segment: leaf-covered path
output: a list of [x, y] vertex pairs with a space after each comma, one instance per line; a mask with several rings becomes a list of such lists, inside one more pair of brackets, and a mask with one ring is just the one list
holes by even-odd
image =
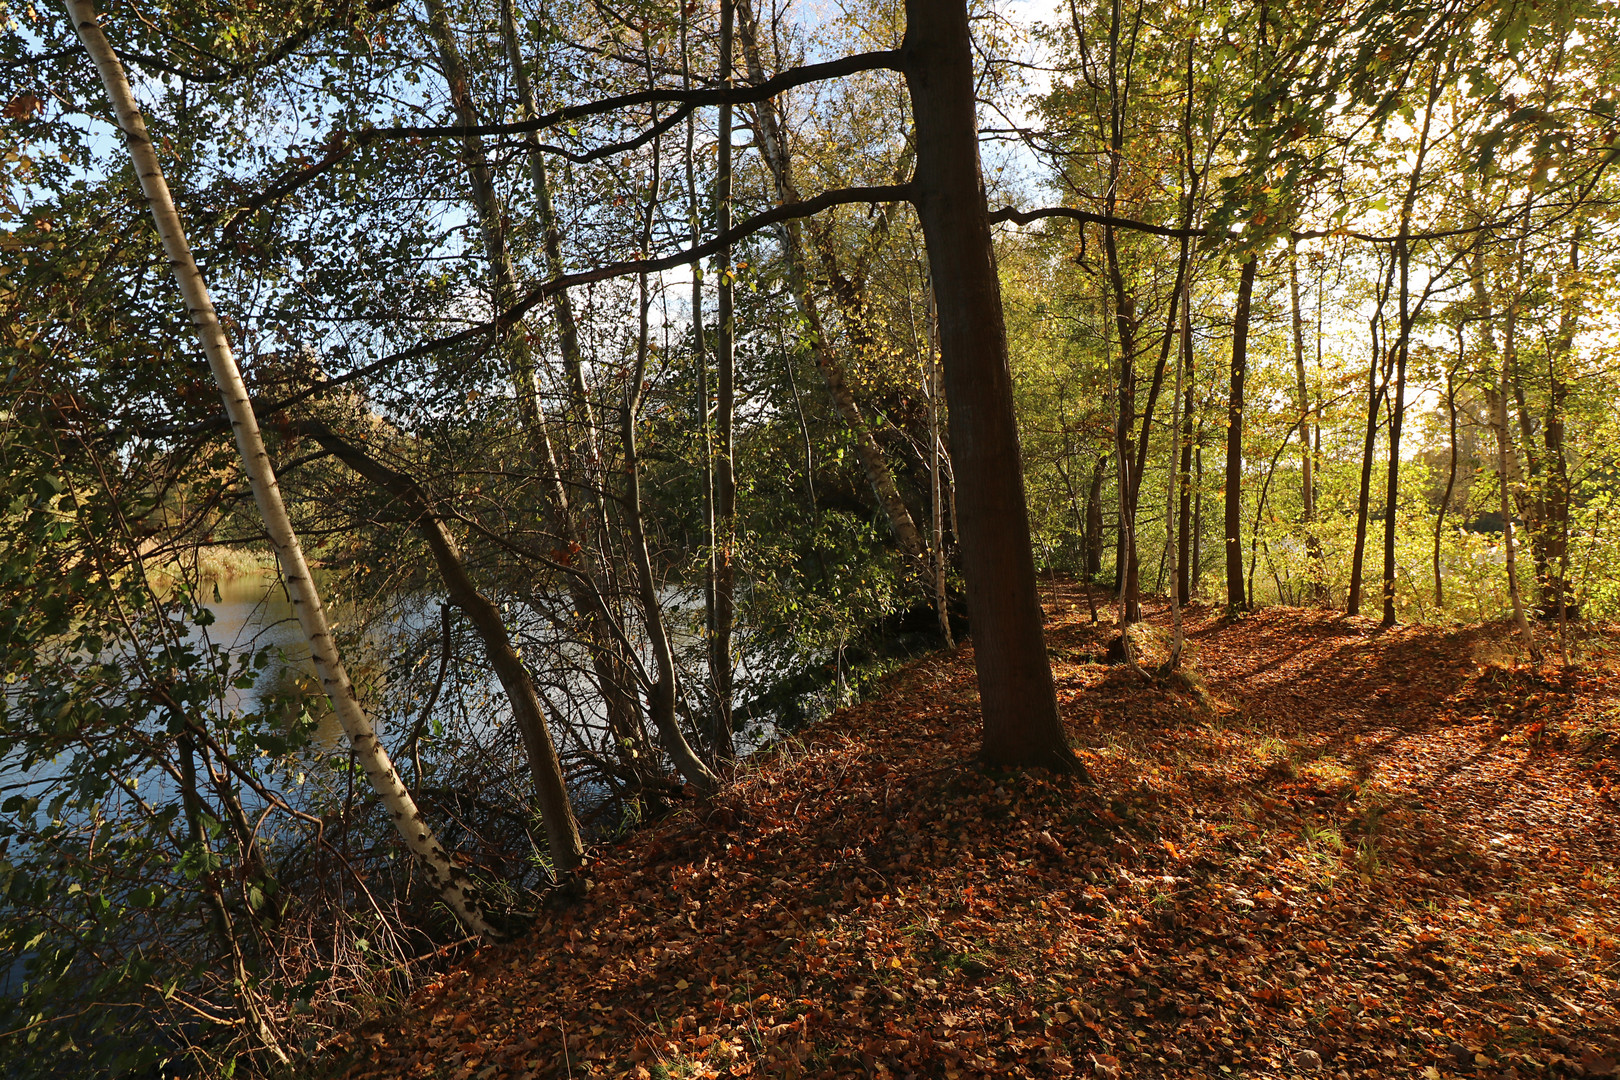
[[1339, 614], [1275, 609], [1229, 624], [1195, 608], [1188, 634], [1209, 695], [1202, 703], [1101, 663], [1107, 632], [1089, 625], [1081, 594], [1061, 591], [1049, 627], [1061, 703], [1096, 784], [979, 771], [971, 652], [936, 656], [906, 669], [873, 701], [842, 711], [748, 771], [737, 786], [596, 854], [589, 900], [551, 917], [523, 942], [486, 950], [330, 1051], [356, 1077], [808, 1076], [1435, 1077], [1619, 1076], [1620, 1046], [1620, 687], [1601, 658], [1568, 673], [1513, 666], [1504, 631], [1403, 627], [1384, 634]]

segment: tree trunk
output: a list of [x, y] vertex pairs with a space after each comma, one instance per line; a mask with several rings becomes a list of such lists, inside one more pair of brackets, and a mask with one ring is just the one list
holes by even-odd
[[[900, 493], [894, 475], [858, 405], [841, 362], [827, 340], [811, 284], [801, 222], [795, 219], [782, 225], [789, 290], [806, 325], [809, 348], [824, 379], [836, 410], [854, 439], [856, 456], [888, 519], [900, 550], [919, 566], [927, 564], [927, 546], [915, 520]], [[767, 100], [754, 107], [760, 153], [772, 176], [779, 203], [787, 205], [802, 201], [793, 178], [787, 136], [773, 100]], [[737, 32], [750, 80], [756, 84], [766, 80], [758, 39], [758, 24], [749, 0], [736, 0]]]
[[362, 769], [408, 847], [420, 860], [432, 886], [469, 931], [487, 937], [497, 936], [484, 915], [469, 877], [453, 863], [397, 774], [361, 706], [333, 641], [322, 602], [282, 499], [238, 365], [187, 242], [181, 222], [121, 63], [102, 32], [90, 0], [66, 0], [66, 8], [111, 100], [145, 198], [151, 208], [163, 246], [222, 397], [261, 517], [278, 556], [289, 598], [311, 650], [317, 672]]
[[648, 692], [648, 709], [666, 753], [682, 776], [702, 793], [712, 793], [720, 787], [719, 779], [698, 757], [680, 729], [676, 713], [677, 679], [669, 633], [663, 619], [656, 581], [653, 572], [643, 519], [638, 444], [636, 431], [649, 348], [648, 313], [651, 301], [648, 295], [646, 275], [641, 274], [638, 293], [639, 331], [635, 365], [621, 407], [621, 436], [626, 490], [622, 500], [624, 517], [630, 535], [629, 542], [646, 629], [656, 668], [656, 677]]
[[1498, 442], [1499, 504], [1502, 517], [1506, 576], [1514, 619], [1533, 663], [1540, 663], [1540, 652], [1526, 614], [1517, 574], [1515, 533], [1509, 490], [1507, 462], [1515, 458], [1507, 406], [1509, 387], [1509, 360], [1516, 348], [1517, 296], [1507, 306], [1502, 364], [1500, 370], [1500, 387], [1493, 403], [1492, 414]]
[[468, 617], [484, 648], [485, 655], [502, 686], [523, 742], [553, 861], [564, 873], [578, 868], [584, 851], [557, 752], [547, 724], [547, 711], [529, 673], [517, 653], [496, 605], [478, 590], [467, 571], [458, 545], [420, 486], [412, 478], [386, 466], [318, 421], [302, 421], [298, 426], [357, 473], [400, 502], [427, 545], [446, 588], [447, 599]]
[[1191, 565], [1190, 595], [1196, 596], [1201, 593], [1202, 559], [1202, 502], [1204, 494], [1201, 443], [1194, 448], [1194, 464], [1196, 475], [1196, 490], [1193, 516]]
[[[716, 539], [714, 455], [709, 367], [704, 321], [704, 276], [701, 259], [691, 262], [691, 305], [692, 361], [696, 371], [696, 415], [701, 434], [700, 469], [703, 527], [704, 640], [707, 649], [714, 639], [716, 624]], [[685, 164], [689, 217], [690, 245], [698, 248], [702, 238], [701, 209], [696, 172], [696, 112], [688, 114], [686, 121]], [[696, 8], [683, 6], [681, 28], [683, 87], [691, 88], [690, 19]]]
[[1290, 243], [1289, 254], [1290, 288], [1296, 385], [1300, 415], [1302, 478], [1302, 506], [1301, 517], [1304, 528], [1310, 595], [1320, 603], [1324, 593], [1321, 543], [1315, 531], [1315, 481], [1310, 399], [1305, 360], [1304, 330], [1297, 261], [1297, 245]]
[[917, 157], [914, 196], [927, 247], [939, 320], [941, 359], [944, 367], [951, 442], [958, 481], [959, 543], [967, 589], [984, 729], [982, 753], [986, 761], [1007, 766], [1044, 766], [1068, 772], [1084, 772], [1071, 749], [1059, 714], [1045, 644], [1027, 511], [1002, 308], [978, 154], [975, 83], [966, 0], [907, 0], [903, 61], [915, 123]]
[[[1354, 541], [1351, 575], [1346, 610], [1349, 615], [1359, 615], [1367, 529], [1370, 510], [1370, 488], [1378, 418], [1378, 407], [1384, 388], [1379, 379], [1380, 368], [1387, 365], [1387, 348], [1380, 348], [1380, 329], [1384, 304], [1392, 287], [1391, 278], [1387, 276], [1377, 298], [1377, 309], [1368, 322], [1372, 346], [1368, 380], [1368, 406], [1361, 465], [1357, 523]], [[1395, 262], [1391, 260], [1389, 275], [1393, 275]]]
[[[732, 638], [735, 607], [735, 573], [736, 499], [734, 427], [735, 404], [735, 370], [734, 269], [730, 244], [719, 253], [716, 347], [715, 548], [715, 584], [714, 625], [709, 652], [711, 678], [715, 697], [713, 743], [720, 760], [729, 761], [735, 758], [732, 727], [733, 691]], [[728, 234], [732, 224], [732, 105], [728, 102], [719, 105], [716, 225], [717, 236]], [[720, 0], [720, 85], [728, 88], [732, 84], [734, 15], [733, 0]]]
[[1448, 416], [1450, 459], [1446, 486], [1437, 512], [1433, 548], [1433, 569], [1436, 608], [1444, 608], [1444, 595], [1441, 558], [1441, 551], [1445, 519], [1454, 493], [1457, 470], [1457, 411], [1455, 393], [1455, 376], [1464, 361], [1464, 347], [1461, 326], [1459, 322], [1458, 333], [1458, 365], [1446, 372], [1445, 398]]
[[938, 320], [931, 290], [928, 294], [927, 340], [921, 374], [925, 387], [929, 413], [929, 466], [932, 527], [932, 569], [936, 612], [946, 649], [954, 649], [956, 645], [950, 623], [946, 585], [947, 567], [944, 538], [944, 507], [942, 477], [943, 449], [940, 428], [940, 397], [941, 390], [937, 358]]
[[1398, 300], [1399, 338], [1395, 354], [1396, 377], [1390, 429], [1382, 588], [1383, 610], [1381, 625], [1386, 629], [1396, 624], [1395, 595], [1396, 558], [1395, 547], [1398, 507], [1401, 439], [1405, 408], [1404, 394], [1412, 331], [1412, 314], [1410, 292], [1410, 239], [1411, 221], [1429, 143], [1430, 127], [1440, 88], [1440, 67], [1438, 63], [1433, 66], [1415, 160], [1402, 206], [1396, 248], [1400, 284]]
[[[507, 359], [519, 418], [536, 460], [548, 482], [547, 523], [577, 557], [583, 574], [565, 574], [564, 581], [604, 704], [604, 711], [618, 752], [633, 772], [641, 773], [649, 766], [645, 729], [630, 690], [633, 679], [608, 623], [610, 617], [589, 541], [572, 506], [547, 417], [538, 394], [533, 349], [521, 325], [507, 340]], [[496, 311], [507, 309], [517, 301], [516, 279], [508, 244], [505, 208], [496, 192], [486, 154], [478, 136], [467, 136], [461, 141], [473, 199], [492, 272]], [[481, 122], [442, 0], [428, 0], [429, 30], [437, 45], [459, 123], [471, 127]], [[530, 175], [540, 213], [549, 272], [561, 272], [560, 236], [537, 132], [526, 139]], [[524, 111], [532, 116], [535, 104], [518, 43], [513, 0], [501, 0], [502, 39]], [[581, 381], [577, 331], [566, 290], [558, 290], [551, 302], [565, 365]], [[581, 385], [575, 389], [582, 409], [589, 410]], [[587, 441], [591, 444], [593, 425], [587, 423]]]
[[1103, 527], [1102, 492], [1107, 462], [1107, 454], [1100, 454], [1096, 460], [1088, 487], [1085, 508], [1085, 546], [1084, 579], [1088, 584], [1094, 583], [1100, 573], [1103, 550]]
[[[1179, 666], [1184, 642], [1184, 631], [1182, 619], [1175, 524], [1178, 480], [1181, 474], [1178, 449], [1173, 438], [1171, 446], [1166, 502], [1165, 556], [1168, 563], [1171, 582], [1169, 593], [1173, 630], [1173, 638], [1170, 654], [1160, 671], [1162, 677]], [[1183, 275], [1182, 286], [1185, 291], [1180, 338], [1181, 355], [1177, 360], [1170, 429], [1173, 436], [1179, 434], [1182, 378], [1191, 354], [1191, 322], [1190, 318], [1191, 284], [1189, 277]]]
[[1244, 568], [1241, 541], [1241, 525], [1243, 458], [1242, 444], [1245, 382], [1252, 293], [1258, 259], [1250, 258], [1241, 268], [1232, 344], [1226, 446], [1224, 533], [1228, 614], [1247, 610], [1244, 583]]
[[1548, 353], [1549, 396], [1543, 431], [1543, 439], [1547, 468], [1544, 500], [1545, 510], [1544, 526], [1547, 586], [1543, 598], [1543, 614], [1560, 619], [1561, 627], [1572, 613], [1566, 567], [1568, 562], [1570, 502], [1569, 470], [1565, 442], [1565, 405], [1569, 386], [1560, 373], [1560, 365], [1569, 363], [1579, 319], [1580, 275], [1579, 250], [1581, 231], [1578, 225], [1571, 236], [1567, 280], [1561, 283], [1561, 314], [1554, 346]]

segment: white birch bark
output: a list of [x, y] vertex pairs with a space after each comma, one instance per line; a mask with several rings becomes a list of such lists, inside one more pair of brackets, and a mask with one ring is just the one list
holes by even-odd
[[91, 0], [64, 0], [79, 37], [94, 62], [111, 101], [144, 194], [151, 209], [167, 257], [218, 386], [257, 505], [279, 559], [287, 591], [309, 646], [323, 687], [367, 777], [411, 851], [416, 854], [442, 899], [470, 931], [488, 937], [498, 936], [483, 914], [470, 879], [455, 867], [391, 763], [358, 699], [334, 643], [324, 608], [284, 503], [234, 353], [220, 324], [201, 273], [190, 250], [180, 218], [122, 66], [101, 29]]

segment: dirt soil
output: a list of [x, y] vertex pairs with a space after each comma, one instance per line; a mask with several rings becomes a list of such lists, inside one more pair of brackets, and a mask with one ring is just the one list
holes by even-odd
[[[1275, 608], [1228, 623], [1203, 607], [1187, 612], [1192, 683], [1159, 684], [1104, 660], [1111, 631], [1091, 626], [1082, 594], [1065, 586], [1050, 598], [1049, 641], [1063, 714], [1094, 782], [981, 770], [972, 649], [925, 658], [891, 679], [877, 698], [838, 713], [746, 767], [735, 786], [594, 853], [587, 899], [546, 916], [528, 939], [485, 950], [324, 1052], [337, 1075], [491, 1080], [548, 1077], [1417, 1077], [1620, 1077], [1620, 678], [1599, 640], [1573, 669], [1518, 663], [1508, 628], [1401, 627], [1387, 632], [1336, 613]], [[1162, 652], [1167, 613], [1153, 608], [1141, 652]]]

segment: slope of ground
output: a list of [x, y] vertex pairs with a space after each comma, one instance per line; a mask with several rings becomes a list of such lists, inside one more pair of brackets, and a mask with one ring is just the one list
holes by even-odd
[[979, 770], [971, 651], [933, 657], [897, 675], [879, 698], [839, 713], [748, 770], [736, 787], [597, 853], [588, 900], [548, 918], [527, 940], [484, 951], [330, 1051], [352, 1077], [1007, 1077], [1449, 1077], [1620, 1076], [1620, 843], [1620, 688], [1601, 656], [1572, 671], [1515, 666], [1505, 631], [1403, 627], [1383, 634], [1336, 613], [1272, 610], [1228, 624], [1199, 608], [1189, 613], [1189, 639], [1209, 694], [1202, 702], [1101, 663], [1108, 633], [1089, 624], [1082, 595], [1060, 590], [1048, 624], [1061, 704], [1096, 785]]

